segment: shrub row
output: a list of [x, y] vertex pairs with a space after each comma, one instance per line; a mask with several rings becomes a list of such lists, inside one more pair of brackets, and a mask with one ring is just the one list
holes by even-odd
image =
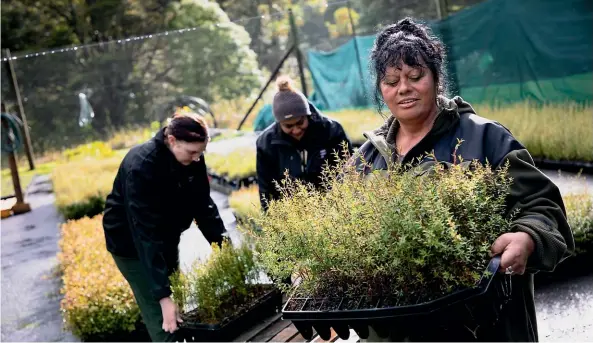
[[255, 228], [255, 224], [252, 219], [261, 211], [261, 203], [259, 199], [259, 190], [257, 185], [251, 185], [251, 186], [232, 192], [229, 197], [229, 207], [231, 207], [236, 218], [238, 224], [245, 228]]
[[54, 168], [52, 175], [53, 186], [56, 196], [56, 204], [58, 209], [65, 219], [77, 219], [85, 217], [92, 217], [103, 212], [106, 196], [111, 190], [115, 176], [121, 160], [118, 156], [106, 159], [82, 160], [59, 164]]
[[131, 288], [117, 268], [110, 254], [106, 249], [102, 225], [102, 215], [91, 218], [85, 218], [63, 224], [61, 231], [62, 236], [59, 243], [60, 251], [58, 257], [62, 273], [63, 286], [61, 291], [64, 297], [61, 303], [61, 310], [67, 327], [77, 336], [83, 340], [106, 340], [110, 337], [128, 333], [134, 330], [140, 316], [139, 310], [135, 302]]
[[[128, 340], [130, 334], [141, 326], [140, 313], [128, 283], [119, 271], [106, 247], [102, 226], [102, 214], [91, 218], [85, 218], [66, 222], [61, 229], [62, 237], [59, 243], [60, 251], [58, 258], [61, 267], [63, 284], [61, 292], [64, 296], [61, 302], [61, 311], [67, 328], [84, 341], [93, 341]], [[226, 240], [220, 248], [213, 244], [213, 252], [205, 263], [196, 261], [188, 271], [183, 273], [178, 271], [171, 276], [173, 297], [180, 308], [190, 310], [183, 314], [186, 320], [203, 323], [217, 323], [232, 315], [236, 309], [262, 295], [266, 290], [255, 286], [262, 270], [256, 263], [253, 253], [246, 243], [236, 249]]]
[[236, 180], [240, 180], [255, 176], [256, 172], [256, 152], [255, 146], [250, 147], [241, 147], [224, 154], [220, 153], [206, 153], [206, 162], [210, 172], [220, 177], [235, 181]]
[[[481, 105], [473, 106], [478, 115], [499, 122], [507, 127], [519, 141], [523, 143], [535, 159], [541, 159], [593, 162], [593, 118], [591, 114], [593, 107], [569, 103], [565, 104], [539, 106], [525, 102], [511, 105], [494, 107]], [[361, 133], [379, 127], [385, 119], [373, 109], [355, 109], [327, 113], [328, 116], [337, 120], [342, 124], [351, 140], [356, 144], [362, 144], [365, 140]], [[384, 115], [389, 115], [388, 110]]]

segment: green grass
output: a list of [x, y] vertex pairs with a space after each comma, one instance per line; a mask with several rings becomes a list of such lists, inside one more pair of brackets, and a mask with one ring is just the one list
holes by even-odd
[[[29, 170], [28, 164], [23, 163], [23, 165], [19, 167], [19, 177], [23, 194], [35, 175], [42, 175], [51, 173], [56, 164], [55, 162], [47, 162], [49, 163], [36, 164], [36, 170]], [[1, 195], [4, 196], [14, 195], [14, 189], [10, 169], [7, 168], [2, 170], [1, 175]]]

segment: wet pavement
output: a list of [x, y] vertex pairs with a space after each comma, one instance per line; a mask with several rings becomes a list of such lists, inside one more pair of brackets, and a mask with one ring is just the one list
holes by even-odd
[[[63, 220], [54, 207], [54, 198], [46, 177], [36, 178], [29, 192], [27, 200], [33, 208], [32, 212], [1, 220], [1, 256], [2, 260], [1, 287], [2, 314], [1, 333], [1, 341], [79, 341], [72, 334], [64, 330], [59, 308], [60, 294], [60, 281], [53, 274], [57, 265], [57, 258], [59, 234], [59, 223]], [[554, 342], [559, 341], [593, 341], [593, 275], [555, 284], [536, 290], [536, 306], [540, 341]], [[185, 270], [194, 260], [206, 258], [211, 250], [207, 242], [196, 226], [192, 225], [190, 229], [183, 233], [180, 245], [180, 255], [181, 267]], [[235, 244], [240, 242], [240, 235], [235, 226], [235, 219], [228, 205], [228, 197], [213, 190], [212, 196], [218, 207], [230, 237]], [[547, 172], [564, 192], [581, 189], [584, 184], [555, 178], [557, 173]], [[593, 181], [590, 177], [586, 182], [593, 190]]]
[[[57, 256], [59, 236], [59, 224], [62, 220], [54, 205], [54, 194], [42, 192], [47, 185], [42, 183], [37, 185], [40, 193], [30, 195], [26, 200], [32, 207], [31, 212], [1, 220], [1, 317], [1, 341], [77, 341], [77, 338], [68, 332], [63, 330], [62, 317], [59, 311], [61, 297], [60, 292], [60, 280], [55, 277], [55, 269], [58, 264]], [[43, 181], [42, 177], [36, 181]]]
[[593, 341], [593, 274], [584, 277], [550, 285], [542, 289], [537, 289], [535, 295], [539, 337], [539, 340], [543, 342], [552, 342]]
[[[7, 218], [1, 221], [1, 342], [20, 341], [80, 341], [64, 328], [59, 310], [61, 297], [60, 292], [61, 283], [55, 272], [58, 262], [57, 258], [59, 235], [59, 226], [63, 219], [54, 206], [55, 197], [51, 192], [51, 185], [47, 176], [42, 176], [34, 179], [28, 191], [27, 202], [33, 207], [31, 212]], [[180, 246], [180, 257], [182, 269], [188, 266], [197, 258], [204, 258], [212, 251], [205, 238], [194, 224], [191, 228], [183, 233]], [[227, 196], [213, 191], [211, 196], [218, 206], [229, 235], [234, 243], [240, 243], [239, 235], [235, 228], [235, 219], [228, 205]]]

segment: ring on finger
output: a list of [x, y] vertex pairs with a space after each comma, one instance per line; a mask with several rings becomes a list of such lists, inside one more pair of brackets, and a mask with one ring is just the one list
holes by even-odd
[[512, 275], [514, 272], [512, 266], [510, 266], [505, 269], [505, 274], [510, 275]]

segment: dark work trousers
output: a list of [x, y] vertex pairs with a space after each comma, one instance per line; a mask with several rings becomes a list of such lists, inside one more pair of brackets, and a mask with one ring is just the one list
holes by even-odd
[[152, 341], [157, 342], [167, 342], [180, 341], [176, 333], [171, 334], [166, 332], [162, 329], [163, 320], [161, 307], [159, 301], [153, 298], [150, 289], [150, 283], [145, 270], [139, 259], [112, 255], [118, 268], [130, 285], [137, 303], [139, 307], [142, 317]]

